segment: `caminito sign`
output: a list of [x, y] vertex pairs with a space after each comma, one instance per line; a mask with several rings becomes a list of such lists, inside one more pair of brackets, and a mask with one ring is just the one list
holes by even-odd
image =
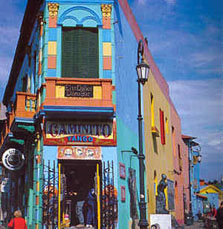
[[106, 122], [99, 122], [101, 121], [95, 122], [90, 121], [80, 122], [70, 122], [50, 121], [46, 121], [45, 125], [44, 144], [49, 145], [64, 145], [62, 146], [71, 145], [90, 145], [94, 146], [109, 145], [116, 145], [116, 122], [113, 120]]

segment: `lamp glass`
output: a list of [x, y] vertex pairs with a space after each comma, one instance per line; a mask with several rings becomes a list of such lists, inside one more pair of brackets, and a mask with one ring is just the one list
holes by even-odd
[[147, 65], [142, 59], [142, 62], [141, 63], [137, 65], [136, 70], [137, 70], [138, 80], [142, 83], [144, 83], [148, 80], [149, 68], [150, 70], [149, 65]]

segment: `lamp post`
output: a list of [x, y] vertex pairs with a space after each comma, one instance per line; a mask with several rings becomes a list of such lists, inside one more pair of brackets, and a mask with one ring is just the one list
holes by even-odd
[[[143, 58], [144, 50], [144, 46], [142, 40], [140, 40], [138, 44], [137, 59], [137, 64], [136, 69], [138, 77], [137, 79], [138, 85], [138, 125], [139, 145], [139, 153], [138, 157], [139, 161], [139, 166], [140, 186], [140, 203], [139, 201], [140, 216], [139, 225], [140, 229], [147, 229], [148, 223], [147, 219], [146, 218], [146, 208], [145, 195], [144, 174], [145, 170], [144, 161], [145, 157], [143, 153], [143, 139], [142, 126], [142, 122], [143, 118], [141, 112], [141, 83], [143, 86], [148, 79], [149, 67], [144, 61], [144, 56]], [[141, 59], [140, 61], [140, 57], [141, 55]]]

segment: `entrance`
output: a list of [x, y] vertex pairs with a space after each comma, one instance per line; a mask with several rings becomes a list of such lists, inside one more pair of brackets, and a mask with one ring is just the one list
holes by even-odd
[[[56, 163], [54, 160], [50, 165], [50, 161], [43, 165], [43, 184], [42, 188], [43, 218], [43, 222], [44, 228], [53, 229], [59, 229], [66, 228], [80, 224], [79, 218], [78, 216], [81, 210], [84, 220], [84, 224], [88, 223], [87, 219], [89, 214], [90, 225], [95, 225], [94, 229], [114, 229], [117, 222], [118, 213], [117, 194], [117, 190], [114, 185], [114, 166], [113, 161], [102, 162], [97, 160], [58, 160], [58, 172], [56, 168]], [[94, 188], [95, 194], [92, 202], [95, 208], [91, 208], [87, 205], [88, 199], [86, 196], [92, 188]], [[77, 204], [78, 201], [85, 197], [84, 203]], [[93, 222], [92, 215], [95, 217]], [[77, 205], [79, 209], [77, 212]]]
[[64, 226], [75, 226], [80, 224], [83, 225], [91, 225], [95, 227], [93, 228], [98, 228], [98, 220], [100, 220], [100, 204], [101, 182], [100, 178], [101, 176], [101, 161], [83, 160], [63, 160], [61, 163], [61, 180], [62, 200], [60, 201], [61, 205], [61, 221]]

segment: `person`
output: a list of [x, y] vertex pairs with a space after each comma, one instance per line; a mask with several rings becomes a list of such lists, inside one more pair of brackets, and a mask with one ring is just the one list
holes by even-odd
[[22, 218], [22, 214], [20, 210], [16, 210], [14, 213], [14, 217], [16, 218], [12, 218], [8, 224], [9, 229], [10, 228], [17, 229], [27, 229], [27, 227], [26, 222], [24, 218]]
[[75, 206], [75, 211], [72, 211], [71, 224], [71, 225], [75, 225], [76, 223], [76, 216], [78, 220], [78, 225], [74, 226], [78, 228], [84, 227], [84, 219], [83, 208], [85, 200], [87, 193], [81, 181], [80, 183], [80, 177], [75, 170], [70, 170], [68, 171], [67, 180], [67, 188], [69, 196], [72, 200], [72, 205]]
[[216, 207], [215, 209], [215, 205], [213, 205], [212, 210], [212, 216], [216, 218], [217, 212]]
[[79, 221], [79, 224], [75, 226], [78, 228], [79, 227], [84, 227], [84, 220], [83, 207], [85, 202], [86, 196], [86, 191], [83, 185], [83, 184], [80, 183], [77, 191], [76, 200], [77, 200], [76, 205], [76, 215]]
[[[94, 228], [92, 227], [94, 226], [96, 226], [96, 197], [94, 188], [91, 188], [88, 194], [87, 199], [87, 216], [86, 227]], [[92, 225], [93, 223], [93, 226]]]
[[219, 209], [218, 207], [216, 218], [218, 225], [219, 229], [223, 229], [223, 200], [220, 204]]

